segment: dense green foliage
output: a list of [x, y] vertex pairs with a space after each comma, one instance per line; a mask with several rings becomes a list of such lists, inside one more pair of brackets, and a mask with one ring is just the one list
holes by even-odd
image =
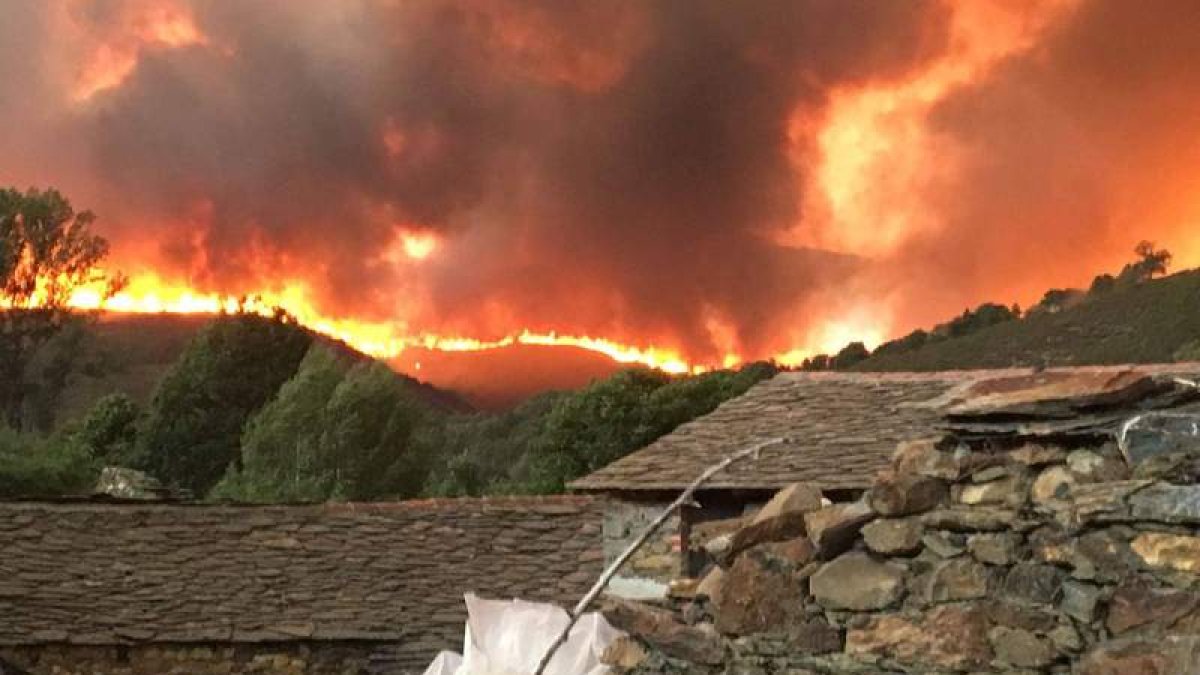
[[294, 377], [283, 384], [276, 397], [248, 421], [243, 434], [241, 466], [230, 465], [224, 478], [214, 489], [213, 497], [238, 501], [259, 502], [291, 502], [318, 501], [337, 495], [337, 484], [319, 460], [320, 441], [327, 421], [326, 407], [335, 390], [344, 378], [349, 365], [336, 357], [333, 352], [319, 345], [312, 345]]
[[601, 467], [712, 408], [775, 371], [765, 364], [683, 378], [643, 369], [626, 370], [579, 391], [543, 394], [506, 413], [451, 415], [430, 408], [414, 395], [412, 385], [377, 363], [349, 366], [321, 346], [313, 346], [293, 379], [282, 386], [278, 396], [247, 423], [242, 440], [242, 467], [233, 466], [211, 496], [242, 501], [306, 501], [339, 498], [362, 500], [414, 497], [424, 495], [472, 495], [506, 493], [548, 493], [562, 491], [566, 482]]
[[0, 311], [0, 416], [11, 429], [46, 429], [52, 420], [52, 411], [74, 359], [83, 352], [69, 341], [80, 338], [80, 331], [63, 331], [85, 320], [67, 306], [68, 299], [78, 288], [90, 285], [107, 294], [117, 289], [124, 280], [119, 276], [110, 277], [97, 270], [108, 254], [108, 242], [90, 232], [94, 217], [90, 211], [76, 212], [66, 198], [57, 191], [0, 189], [0, 305], [8, 308]]
[[660, 372], [641, 369], [624, 370], [578, 392], [543, 395], [502, 416], [467, 416], [450, 420], [433, 443], [438, 461], [427, 490], [433, 494], [465, 495], [508, 492], [549, 493], [563, 491], [565, 483], [589, 473], [673, 430], [680, 424], [711, 411], [722, 402], [739, 395], [755, 383], [774, 374], [774, 366], [760, 362], [735, 371], [719, 371], [688, 377], [673, 377]]
[[222, 477], [230, 463], [239, 458], [242, 430], [250, 416], [265, 404], [295, 372], [311, 341], [311, 335], [281, 314], [271, 319], [242, 313], [219, 317], [200, 332], [159, 386], [148, 409], [145, 424], [139, 436], [135, 465], [169, 484], [204, 494]]
[[108, 465], [126, 466], [137, 462], [136, 446], [138, 426], [141, 417], [139, 408], [127, 395], [117, 393], [102, 397], [78, 426], [71, 431], [72, 436], [91, 458]]
[[78, 443], [68, 434], [56, 434], [47, 438], [35, 433], [21, 433], [0, 425], [0, 498], [35, 497], [80, 494], [86, 494], [94, 483], [98, 473], [98, 466], [82, 444]]
[[230, 465], [225, 477], [212, 492], [212, 498], [240, 501], [273, 502], [318, 501], [337, 498], [368, 500], [419, 496], [427, 474], [429, 460], [417, 438], [420, 427], [441, 416], [418, 397], [415, 387], [381, 363], [369, 361], [351, 365], [322, 344], [312, 346], [294, 377], [281, 387], [277, 396], [248, 421], [242, 439], [242, 463]]
[[234, 315], [217, 318], [196, 336], [161, 382], [145, 411], [124, 394], [102, 397], [87, 414], [52, 436], [15, 435], [0, 463], [0, 488], [11, 494], [86, 493], [101, 466], [122, 465], [143, 469], [165, 482], [214, 499], [259, 502], [304, 502], [334, 499], [375, 500], [440, 495], [559, 492], [568, 482], [631, 452], [775, 373], [768, 363], [680, 378], [647, 369], [628, 369], [579, 391], [544, 393], [503, 414], [453, 413], [452, 398], [430, 397], [428, 389], [381, 364], [312, 338], [285, 318]]

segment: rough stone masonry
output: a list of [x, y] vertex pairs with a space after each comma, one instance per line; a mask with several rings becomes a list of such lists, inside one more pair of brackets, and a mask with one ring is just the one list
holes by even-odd
[[816, 486], [797, 484], [784, 490], [750, 522], [710, 543], [713, 566], [701, 580], [677, 583], [673, 605], [659, 608], [615, 599], [606, 608], [610, 620], [635, 634], [606, 656], [620, 671], [645, 675], [665, 673], [823, 674], [1074, 673], [1081, 675], [1175, 675], [1200, 673], [1200, 418], [1195, 387], [1186, 381], [1129, 373], [1073, 377], [989, 383], [946, 416], [943, 436], [902, 444], [871, 490], [858, 502], [821, 506]]

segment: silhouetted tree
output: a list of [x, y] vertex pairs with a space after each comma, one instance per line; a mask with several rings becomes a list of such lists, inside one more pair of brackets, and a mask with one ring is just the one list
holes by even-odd
[[1011, 307], [995, 303], [983, 303], [974, 310], [964, 310], [962, 315], [945, 324], [938, 326], [935, 330], [949, 337], [959, 337], [970, 334], [991, 326], [1020, 318], [1020, 308], [1015, 305]]
[[0, 310], [0, 392], [0, 414], [14, 430], [31, 426], [24, 414], [24, 403], [34, 385], [28, 367], [34, 354], [68, 324], [80, 318], [67, 306], [72, 294], [82, 286], [96, 286], [102, 295], [113, 293], [125, 280], [118, 275], [107, 275], [98, 268], [108, 255], [108, 242], [90, 231], [95, 216], [89, 211], [75, 212], [68, 200], [57, 191], [0, 189]]
[[1132, 263], [1126, 264], [1117, 277], [1117, 283], [1123, 285], [1142, 283], [1167, 272], [1172, 256], [1167, 249], [1155, 249], [1154, 243], [1149, 241], [1142, 241], [1135, 247], [1134, 252], [1139, 258]]
[[870, 352], [862, 342], [853, 342], [847, 345], [834, 356], [830, 363], [831, 368], [835, 370], [845, 370], [870, 357]]
[[821, 371], [830, 370], [832, 366], [832, 357], [827, 354], [818, 354], [804, 359], [799, 366], [799, 370], [804, 371]]
[[891, 354], [897, 354], [911, 352], [916, 350], [928, 343], [930, 334], [924, 330], [918, 329], [903, 337], [883, 343], [874, 350], [873, 355], [881, 356]]

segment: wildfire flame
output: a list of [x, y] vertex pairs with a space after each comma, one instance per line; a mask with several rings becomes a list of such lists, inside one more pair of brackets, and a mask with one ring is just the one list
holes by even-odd
[[[732, 368], [746, 360], [739, 354], [726, 354], [718, 364], [692, 362], [679, 350], [655, 346], [636, 346], [601, 337], [522, 330], [491, 340], [421, 331], [411, 332], [402, 321], [368, 321], [327, 316], [317, 309], [305, 284], [301, 282], [289, 282], [279, 291], [244, 296], [198, 291], [184, 284], [169, 283], [151, 272], [134, 276], [123, 289], [107, 298], [104, 287], [99, 283], [75, 289], [67, 304], [75, 309], [121, 314], [155, 314], [212, 315], [242, 311], [270, 316], [281, 308], [310, 330], [341, 341], [362, 352], [381, 359], [394, 359], [410, 348], [447, 352], [472, 352], [499, 349], [516, 345], [572, 347], [602, 354], [618, 363], [641, 365], [674, 374], [701, 373], [720, 367]], [[796, 366], [805, 358], [817, 352], [834, 352], [851, 340], [865, 340], [871, 347], [883, 340], [884, 334], [878, 327], [855, 321], [833, 321], [822, 326], [812, 337], [814, 347], [790, 349], [772, 357], [783, 366]], [[41, 301], [36, 297], [29, 304], [34, 307]]]
[[[270, 317], [280, 308], [306, 328], [341, 341], [362, 352], [381, 359], [395, 359], [411, 348], [448, 352], [477, 352], [521, 345], [576, 348], [599, 353], [619, 363], [641, 365], [674, 374], [701, 373], [717, 368], [733, 368], [747, 361], [741, 354], [728, 351], [718, 363], [697, 363], [686, 358], [681, 350], [654, 346], [639, 346], [601, 337], [533, 331], [526, 328], [492, 340], [422, 331], [412, 332], [404, 321], [368, 321], [327, 315], [319, 310], [305, 281], [291, 281], [280, 284], [280, 290], [241, 295], [197, 290], [186, 284], [166, 281], [152, 271], [133, 276], [118, 292], [110, 294], [104, 280], [74, 289], [66, 304], [74, 309], [119, 314], [217, 315], [223, 313], [248, 312]], [[823, 322], [801, 341], [809, 347], [788, 349], [773, 356], [772, 360], [786, 367], [795, 367], [814, 353], [834, 353], [851, 341], [860, 340], [873, 348], [887, 336], [881, 324], [858, 317]], [[400, 249], [410, 260], [423, 260], [436, 248], [435, 238], [406, 234], [400, 238]], [[45, 303], [45, 293], [36, 293], [23, 307], [36, 307]], [[105, 279], [103, 270], [97, 270], [96, 279]], [[0, 301], [0, 310], [13, 304]]]
[[399, 356], [409, 347], [448, 352], [484, 351], [516, 345], [565, 346], [601, 353], [619, 363], [638, 364], [676, 374], [704, 372], [709, 366], [689, 362], [679, 351], [655, 346], [639, 347], [597, 337], [522, 330], [495, 340], [487, 340], [422, 332], [410, 333], [402, 322], [376, 322], [326, 316], [316, 309], [304, 284], [297, 281], [284, 285], [283, 290], [241, 297], [225, 294], [197, 291], [185, 285], [166, 282], [150, 272], [133, 277], [123, 290], [107, 298], [101, 285], [92, 285], [77, 289], [67, 303], [76, 309], [135, 314], [214, 314], [244, 311], [269, 316], [278, 308], [284, 310], [307, 328], [342, 341], [360, 351], [378, 358], [389, 359]]

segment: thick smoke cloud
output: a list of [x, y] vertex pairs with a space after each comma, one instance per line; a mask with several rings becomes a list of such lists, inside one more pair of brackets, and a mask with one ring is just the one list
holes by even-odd
[[[1200, 147], [1200, 5], [1170, 0], [1138, 3], [1088, 0], [1019, 5], [1032, 16], [1052, 5], [1067, 5], [1034, 42], [946, 92], [914, 121], [933, 142], [915, 164], [938, 167], [918, 184], [900, 183], [885, 152], [872, 166], [872, 189], [861, 200], [919, 197], [918, 228], [865, 258], [784, 246], [780, 234], [853, 227], [869, 234], [873, 223], [806, 222], [820, 151], [818, 135], [836, 97], [903, 86], [953, 52], [952, 16], [956, 3], [688, 0], [648, 2], [449, 2], [228, 2], [224, 0], [62, 1], [0, 4], [0, 183], [56, 185], [97, 212], [123, 263], [146, 263], [202, 287], [244, 293], [287, 278], [306, 278], [329, 314], [408, 321], [412, 328], [488, 337], [528, 327], [683, 347], [694, 360], [718, 360], [728, 349], [759, 357], [796, 346], [806, 327], [860, 302], [893, 307], [894, 331], [916, 327], [983, 300], [1027, 301], [1047, 286], [1078, 282], [1121, 261], [1139, 238], [1157, 239], [1191, 262], [1200, 261], [1200, 240], [1188, 234], [1200, 211], [1194, 178]], [[442, 242], [434, 255], [417, 263], [396, 252], [399, 231], [433, 231]], [[890, 202], [860, 211], [887, 215]]]
[[[934, 2], [873, 3], [784, 0], [743, 5], [721, 1], [605, 2], [194, 2], [7, 3], [0, 10], [5, 49], [0, 97], [9, 102], [26, 87], [57, 89], [33, 108], [1, 111], [8, 127], [53, 118], [32, 142], [7, 150], [6, 182], [52, 182], [99, 211], [118, 250], [151, 257], [206, 286], [244, 290], [286, 274], [310, 278], [330, 311], [372, 317], [402, 316], [418, 327], [480, 335], [529, 327], [676, 343], [701, 359], [721, 356], [711, 333], [714, 320], [734, 326], [733, 346], [760, 353], [784, 322], [804, 316], [813, 291], [848, 272], [853, 262], [845, 257], [777, 246], [771, 237], [796, 223], [802, 178], [793, 160], [805, 147], [787, 141], [790, 120], [819, 114], [831, 89], [899, 79], [943, 47], [946, 11]], [[99, 45], [136, 54], [136, 64], [119, 83], [76, 101], [68, 93]], [[387, 256], [398, 226], [439, 233], [444, 242], [438, 254], [416, 266]], [[153, 17], [189, 15], [201, 37], [154, 34]], [[67, 32], [82, 39], [68, 50], [60, 46]]]
[[932, 320], [952, 303], [988, 299], [1033, 301], [1050, 285], [1086, 285], [1097, 272], [1119, 268], [1140, 239], [1151, 239], [1174, 250], [1179, 264], [1200, 264], [1196, 225], [1200, 220], [1200, 184], [1196, 179], [1200, 151], [1200, 4], [1167, 0], [1134, 3], [1093, 0], [1078, 3], [1049, 26], [1033, 48], [998, 65], [984, 77], [953, 92], [933, 108], [927, 123], [948, 147], [956, 148], [954, 170], [929, 188], [940, 226], [909, 242], [882, 271], [907, 288], [908, 307], [900, 312], [913, 324]]

